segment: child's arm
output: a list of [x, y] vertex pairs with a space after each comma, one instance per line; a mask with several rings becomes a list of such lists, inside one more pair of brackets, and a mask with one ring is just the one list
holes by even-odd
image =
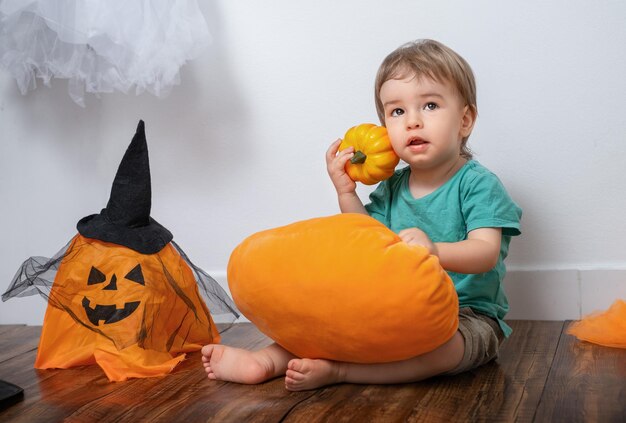
[[399, 235], [407, 244], [421, 245], [429, 249], [431, 253], [438, 256], [441, 265], [445, 270], [466, 274], [474, 274], [487, 272], [496, 265], [500, 253], [501, 233], [501, 228], [479, 228], [468, 233], [468, 239], [459, 242], [447, 243], [439, 242], [434, 244], [425, 233], [417, 228], [410, 228], [400, 231]]
[[356, 193], [356, 184], [348, 175], [345, 171], [345, 165], [354, 155], [354, 147], [349, 147], [339, 152], [337, 152], [342, 139], [338, 139], [330, 146], [326, 154], [327, 171], [337, 192], [340, 209], [342, 213], [357, 213], [368, 214], [362, 202]]

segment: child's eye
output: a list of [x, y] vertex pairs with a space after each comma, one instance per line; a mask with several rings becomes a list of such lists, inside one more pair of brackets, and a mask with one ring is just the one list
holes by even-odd
[[425, 111], [426, 110], [432, 111], [435, 110], [439, 107], [436, 103], [430, 102], [424, 106]]
[[404, 113], [403, 109], [398, 108], [391, 110], [391, 115], [392, 117], [396, 117], [402, 115]]

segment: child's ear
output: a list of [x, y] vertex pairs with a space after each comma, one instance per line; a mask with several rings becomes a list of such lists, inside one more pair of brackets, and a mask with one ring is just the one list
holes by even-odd
[[476, 118], [477, 113], [475, 107], [471, 105], [466, 105], [463, 110], [462, 122], [461, 123], [460, 134], [462, 138], [466, 138], [471, 134]]

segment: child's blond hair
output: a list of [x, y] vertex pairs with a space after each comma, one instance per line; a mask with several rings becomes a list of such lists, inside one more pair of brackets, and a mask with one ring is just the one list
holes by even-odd
[[[407, 43], [401, 46], [388, 55], [379, 67], [375, 83], [375, 100], [378, 116], [382, 124], [386, 124], [383, 106], [380, 97], [380, 90], [383, 83], [391, 79], [400, 79], [413, 74], [415, 78], [427, 77], [439, 82], [447, 81], [452, 82], [461, 98], [469, 108], [475, 120], [477, 116], [476, 86], [472, 69], [464, 59], [450, 48], [437, 41], [427, 39], [423, 39]], [[463, 138], [460, 155], [467, 159], [472, 159], [472, 153], [467, 144], [468, 137]]]

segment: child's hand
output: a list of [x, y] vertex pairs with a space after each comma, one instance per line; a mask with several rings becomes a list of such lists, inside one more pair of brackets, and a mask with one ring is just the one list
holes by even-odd
[[410, 245], [417, 245], [425, 247], [429, 250], [430, 254], [438, 256], [438, 251], [434, 243], [430, 239], [426, 233], [419, 229], [414, 227], [402, 230], [398, 234], [402, 240], [406, 243]]
[[330, 146], [326, 153], [327, 170], [333, 184], [338, 194], [338, 195], [355, 192], [356, 188], [356, 184], [345, 171], [345, 165], [354, 155], [354, 148], [350, 147], [338, 152], [339, 146], [342, 140], [338, 139]]

